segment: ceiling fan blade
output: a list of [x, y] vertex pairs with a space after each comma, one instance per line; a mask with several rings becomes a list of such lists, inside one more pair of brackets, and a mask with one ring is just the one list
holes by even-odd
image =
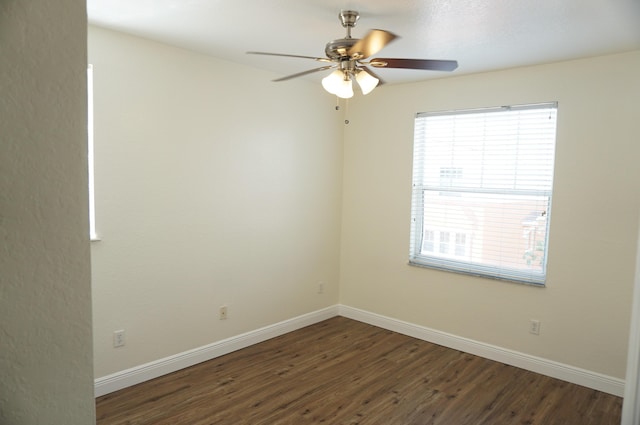
[[447, 71], [453, 71], [459, 66], [456, 60], [440, 60], [418, 59], [407, 59], [385, 58], [377, 58], [371, 60], [369, 63], [370, 66], [378, 68], [399, 68], [424, 70]]
[[360, 68], [368, 73], [373, 77], [379, 80], [378, 84], [376, 85], [379, 86], [385, 84], [385, 82], [380, 76], [375, 73], [369, 68], [365, 66], [360, 66]]
[[390, 42], [398, 37], [394, 34], [385, 30], [372, 29], [365, 36], [365, 37], [359, 40], [349, 49], [348, 54], [352, 59], [364, 59], [378, 52]]
[[260, 55], [274, 56], [287, 57], [299, 58], [315, 60], [315, 61], [328, 62], [332, 62], [330, 59], [326, 58], [315, 57], [298, 55], [274, 53], [264, 52], [248, 51], [247, 54]]
[[338, 65], [329, 65], [321, 67], [301, 72], [283, 77], [273, 80], [272, 81], [276, 82], [283, 81], [295, 78], [309, 74], [329, 69], [334, 68]]

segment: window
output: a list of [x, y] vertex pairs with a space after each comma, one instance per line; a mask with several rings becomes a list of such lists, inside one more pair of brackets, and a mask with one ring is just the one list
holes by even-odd
[[442, 254], [448, 254], [449, 250], [449, 232], [440, 232], [439, 251]]
[[556, 131], [557, 103], [416, 114], [415, 121], [410, 264], [512, 281], [543, 285], [546, 277], [547, 251], [551, 209]]
[[434, 240], [435, 235], [433, 230], [425, 230], [424, 233], [422, 249], [423, 251], [432, 252], [434, 249], [435, 238]]
[[99, 240], [96, 230], [95, 217], [95, 206], [94, 183], [94, 162], [93, 117], [93, 70], [92, 65], [89, 65], [87, 71], [87, 86], [88, 100], [87, 104], [88, 108], [88, 118], [87, 122], [88, 126], [88, 171], [89, 193], [89, 220], [90, 228], [89, 230], [90, 240], [95, 241]]
[[456, 237], [455, 254], [457, 256], [464, 256], [466, 251], [466, 235], [462, 233], [456, 233]]

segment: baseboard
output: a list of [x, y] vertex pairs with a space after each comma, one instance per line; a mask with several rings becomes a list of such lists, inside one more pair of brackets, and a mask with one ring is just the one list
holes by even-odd
[[182, 369], [276, 337], [339, 315], [450, 348], [458, 350], [576, 384], [618, 396], [623, 396], [625, 384], [624, 380], [526, 354], [461, 337], [344, 305], [336, 305], [281, 322], [165, 358], [99, 378], [95, 379], [95, 396], [97, 397], [171, 373]]
[[338, 315], [338, 306], [336, 305], [242, 334], [174, 355], [99, 378], [95, 379], [94, 388], [95, 398], [133, 385], [134, 385], [216, 358], [229, 353], [308, 326]]
[[618, 396], [623, 396], [625, 381], [620, 379], [523, 353], [483, 343], [421, 326], [384, 316], [347, 306], [339, 305], [339, 315], [406, 335], [447, 347], [458, 350], [548, 376]]

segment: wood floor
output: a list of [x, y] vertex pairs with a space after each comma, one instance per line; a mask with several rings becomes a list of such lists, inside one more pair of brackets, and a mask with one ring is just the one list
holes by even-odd
[[538, 424], [543, 425], [607, 425], [620, 423], [622, 399], [614, 396], [429, 343], [345, 318], [337, 317], [320, 323], [142, 384], [100, 397], [96, 400], [98, 425], [132, 424], [175, 425], [243, 424], [260, 425], [291, 424], [470, 425]]

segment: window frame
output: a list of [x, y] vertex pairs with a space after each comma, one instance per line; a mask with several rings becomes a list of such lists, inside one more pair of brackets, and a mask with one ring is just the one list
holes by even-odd
[[[547, 274], [548, 250], [553, 192], [553, 177], [555, 165], [555, 156], [557, 137], [557, 118], [558, 102], [546, 102], [536, 104], [505, 106], [499, 107], [419, 113], [415, 116], [412, 186], [411, 235], [410, 240], [409, 265], [429, 268], [544, 287], [546, 283]], [[439, 169], [441, 183], [427, 187], [424, 183], [423, 176], [424, 163], [420, 164], [420, 160], [416, 159], [418, 150], [424, 148], [428, 142], [427, 137], [419, 141], [417, 135], [418, 120], [434, 116], [527, 110], [528, 109], [549, 110], [554, 119], [553, 138], [550, 160], [551, 174], [549, 186], [546, 190], [521, 190], [495, 189], [487, 190], [483, 188], [473, 189], [451, 186], [456, 176], [462, 176], [463, 170], [457, 171], [455, 176], [450, 172], [444, 175], [450, 179], [443, 179], [443, 168]], [[430, 190], [434, 195], [437, 191], [440, 196], [449, 196], [453, 199], [461, 194], [472, 193], [499, 194], [507, 199], [511, 196], [534, 196], [547, 198], [546, 210], [542, 213], [544, 220], [544, 245], [540, 261], [541, 272], [531, 271], [523, 272], [516, 268], [503, 267], [462, 260], [457, 258], [457, 231], [450, 229], [437, 229], [430, 223], [425, 223], [425, 190]], [[436, 236], [442, 232], [455, 233], [449, 236], [450, 255], [438, 255], [439, 243], [433, 242], [433, 250], [425, 255], [423, 248], [425, 230]], [[472, 236], [466, 233], [464, 242], [465, 250], [470, 248], [466, 245], [471, 243]], [[455, 166], [447, 170], [454, 170]], [[415, 169], [422, 166], [420, 170]]]
[[95, 170], [94, 147], [94, 90], [93, 67], [92, 63], [87, 65], [87, 111], [88, 115], [87, 124], [87, 145], [88, 167], [88, 191], [89, 213], [89, 237], [91, 242], [96, 242], [101, 240], [96, 228], [95, 193]]

